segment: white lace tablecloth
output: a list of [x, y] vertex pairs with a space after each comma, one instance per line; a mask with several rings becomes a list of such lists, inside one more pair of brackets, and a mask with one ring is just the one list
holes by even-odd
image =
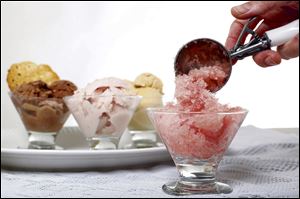
[[[250, 126], [241, 128], [231, 145], [219, 168], [218, 179], [229, 184], [234, 188], [232, 194], [210, 195], [192, 195], [183, 197], [204, 197], [208, 198], [219, 197], [299, 197], [299, 129], [294, 133], [289, 133], [270, 130], [265, 130]], [[88, 197], [134, 197], [138, 198], [145, 197], [175, 197], [166, 194], [162, 191], [161, 187], [165, 182], [177, 179], [178, 174], [174, 165], [172, 163], [152, 166], [147, 166], [131, 169], [104, 171], [74, 172], [42, 172], [1, 170], [1, 197]]]

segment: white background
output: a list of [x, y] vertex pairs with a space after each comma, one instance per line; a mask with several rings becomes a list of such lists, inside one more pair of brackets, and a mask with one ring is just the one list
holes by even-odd
[[[214, 39], [224, 44], [233, 18], [230, 13], [230, 8], [243, 2], [95, 2], [91, 3], [83, 2], [70, 2], [66, 3], [48, 2], [23, 2], [5, 2], [1, 1], [1, 128], [24, 128], [8, 96], [8, 87], [6, 81], [7, 71], [11, 64], [28, 60], [38, 63], [45, 63], [50, 65], [59, 75], [63, 79], [71, 80], [81, 88], [95, 79], [110, 76], [133, 80], [136, 76], [143, 72], [150, 72], [161, 78], [164, 83], [165, 101], [172, 100], [174, 91], [174, 79], [173, 64], [175, 55], [181, 46], [187, 42], [196, 38], [207, 37]], [[269, 68], [259, 68], [250, 58], [246, 58], [235, 65], [230, 79], [226, 86], [217, 94], [221, 101], [247, 108], [249, 113], [243, 125], [251, 124], [260, 127], [299, 127], [299, 58], [282, 62], [281, 65]], [[71, 116], [66, 125], [76, 125], [74, 120]]]

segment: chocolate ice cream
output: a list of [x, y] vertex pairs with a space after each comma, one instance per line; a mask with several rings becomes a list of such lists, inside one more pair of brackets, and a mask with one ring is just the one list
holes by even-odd
[[65, 80], [59, 80], [54, 82], [48, 87], [52, 90], [53, 94], [53, 96], [58, 98], [62, 98], [66, 96], [73, 95], [74, 91], [78, 89], [77, 88], [72, 82]]
[[68, 117], [70, 113], [63, 100], [63, 97], [67, 96], [72, 95], [77, 88], [72, 82], [64, 80], [59, 80], [54, 82], [49, 86], [44, 82], [39, 80], [28, 83], [23, 84], [16, 88], [12, 94], [11, 97], [22, 119], [24, 124], [29, 131], [42, 132], [51, 132], [55, 133], [59, 131]]
[[38, 80], [39, 81], [35, 81], [23, 84], [16, 88], [14, 92], [15, 95], [26, 97], [47, 97], [45, 98], [53, 97], [52, 91], [50, 90], [45, 82]]

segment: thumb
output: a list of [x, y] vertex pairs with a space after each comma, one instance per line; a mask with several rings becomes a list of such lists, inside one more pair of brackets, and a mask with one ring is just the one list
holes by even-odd
[[283, 59], [287, 59], [294, 58], [299, 56], [299, 34], [292, 39], [286, 43], [282, 45], [277, 47], [277, 50]]

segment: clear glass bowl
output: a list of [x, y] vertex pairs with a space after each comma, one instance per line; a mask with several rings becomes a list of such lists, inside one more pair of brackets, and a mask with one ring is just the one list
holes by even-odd
[[130, 148], [144, 148], [153, 147], [157, 146], [157, 134], [154, 127], [149, 118], [147, 114], [147, 108], [154, 107], [162, 107], [163, 105], [163, 99], [162, 95], [154, 97], [152, 96], [143, 96], [139, 105], [134, 113], [132, 118], [128, 126], [129, 132], [131, 136], [133, 145], [128, 147]]
[[62, 98], [31, 97], [25, 96], [15, 94], [10, 92], [9, 95], [25, 127], [29, 134], [29, 144], [28, 148], [37, 149], [54, 149], [58, 147], [55, 144], [55, 139], [57, 135], [70, 115], [70, 111], [65, 104]]
[[211, 113], [185, 112], [173, 112], [157, 108], [151, 108], [147, 110], [150, 118], [162, 140], [166, 146], [174, 162], [179, 173], [179, 180], [165, 184], [162, 188], [166, 193], [176, 195], [198, 194], [217, 193], [229, 193], [233, 190], [229, 185], [216, 181], [216, 173], [219, 163], [247, 114], [247, 110], [227, 112]]
[[94, 95], [76, 95], [65, 97], [64, 99], [66, 103], [78, 124], [81, 131], [89, 143], [91, 149], [97, 150], [98, 149], [117, 149], [119, 142], [120, 138], [126, 129], [131, 119], [134, 112], [140, 101], [141, 97], [139, 96], [119, 95], [119, 96], [96, 94]]

